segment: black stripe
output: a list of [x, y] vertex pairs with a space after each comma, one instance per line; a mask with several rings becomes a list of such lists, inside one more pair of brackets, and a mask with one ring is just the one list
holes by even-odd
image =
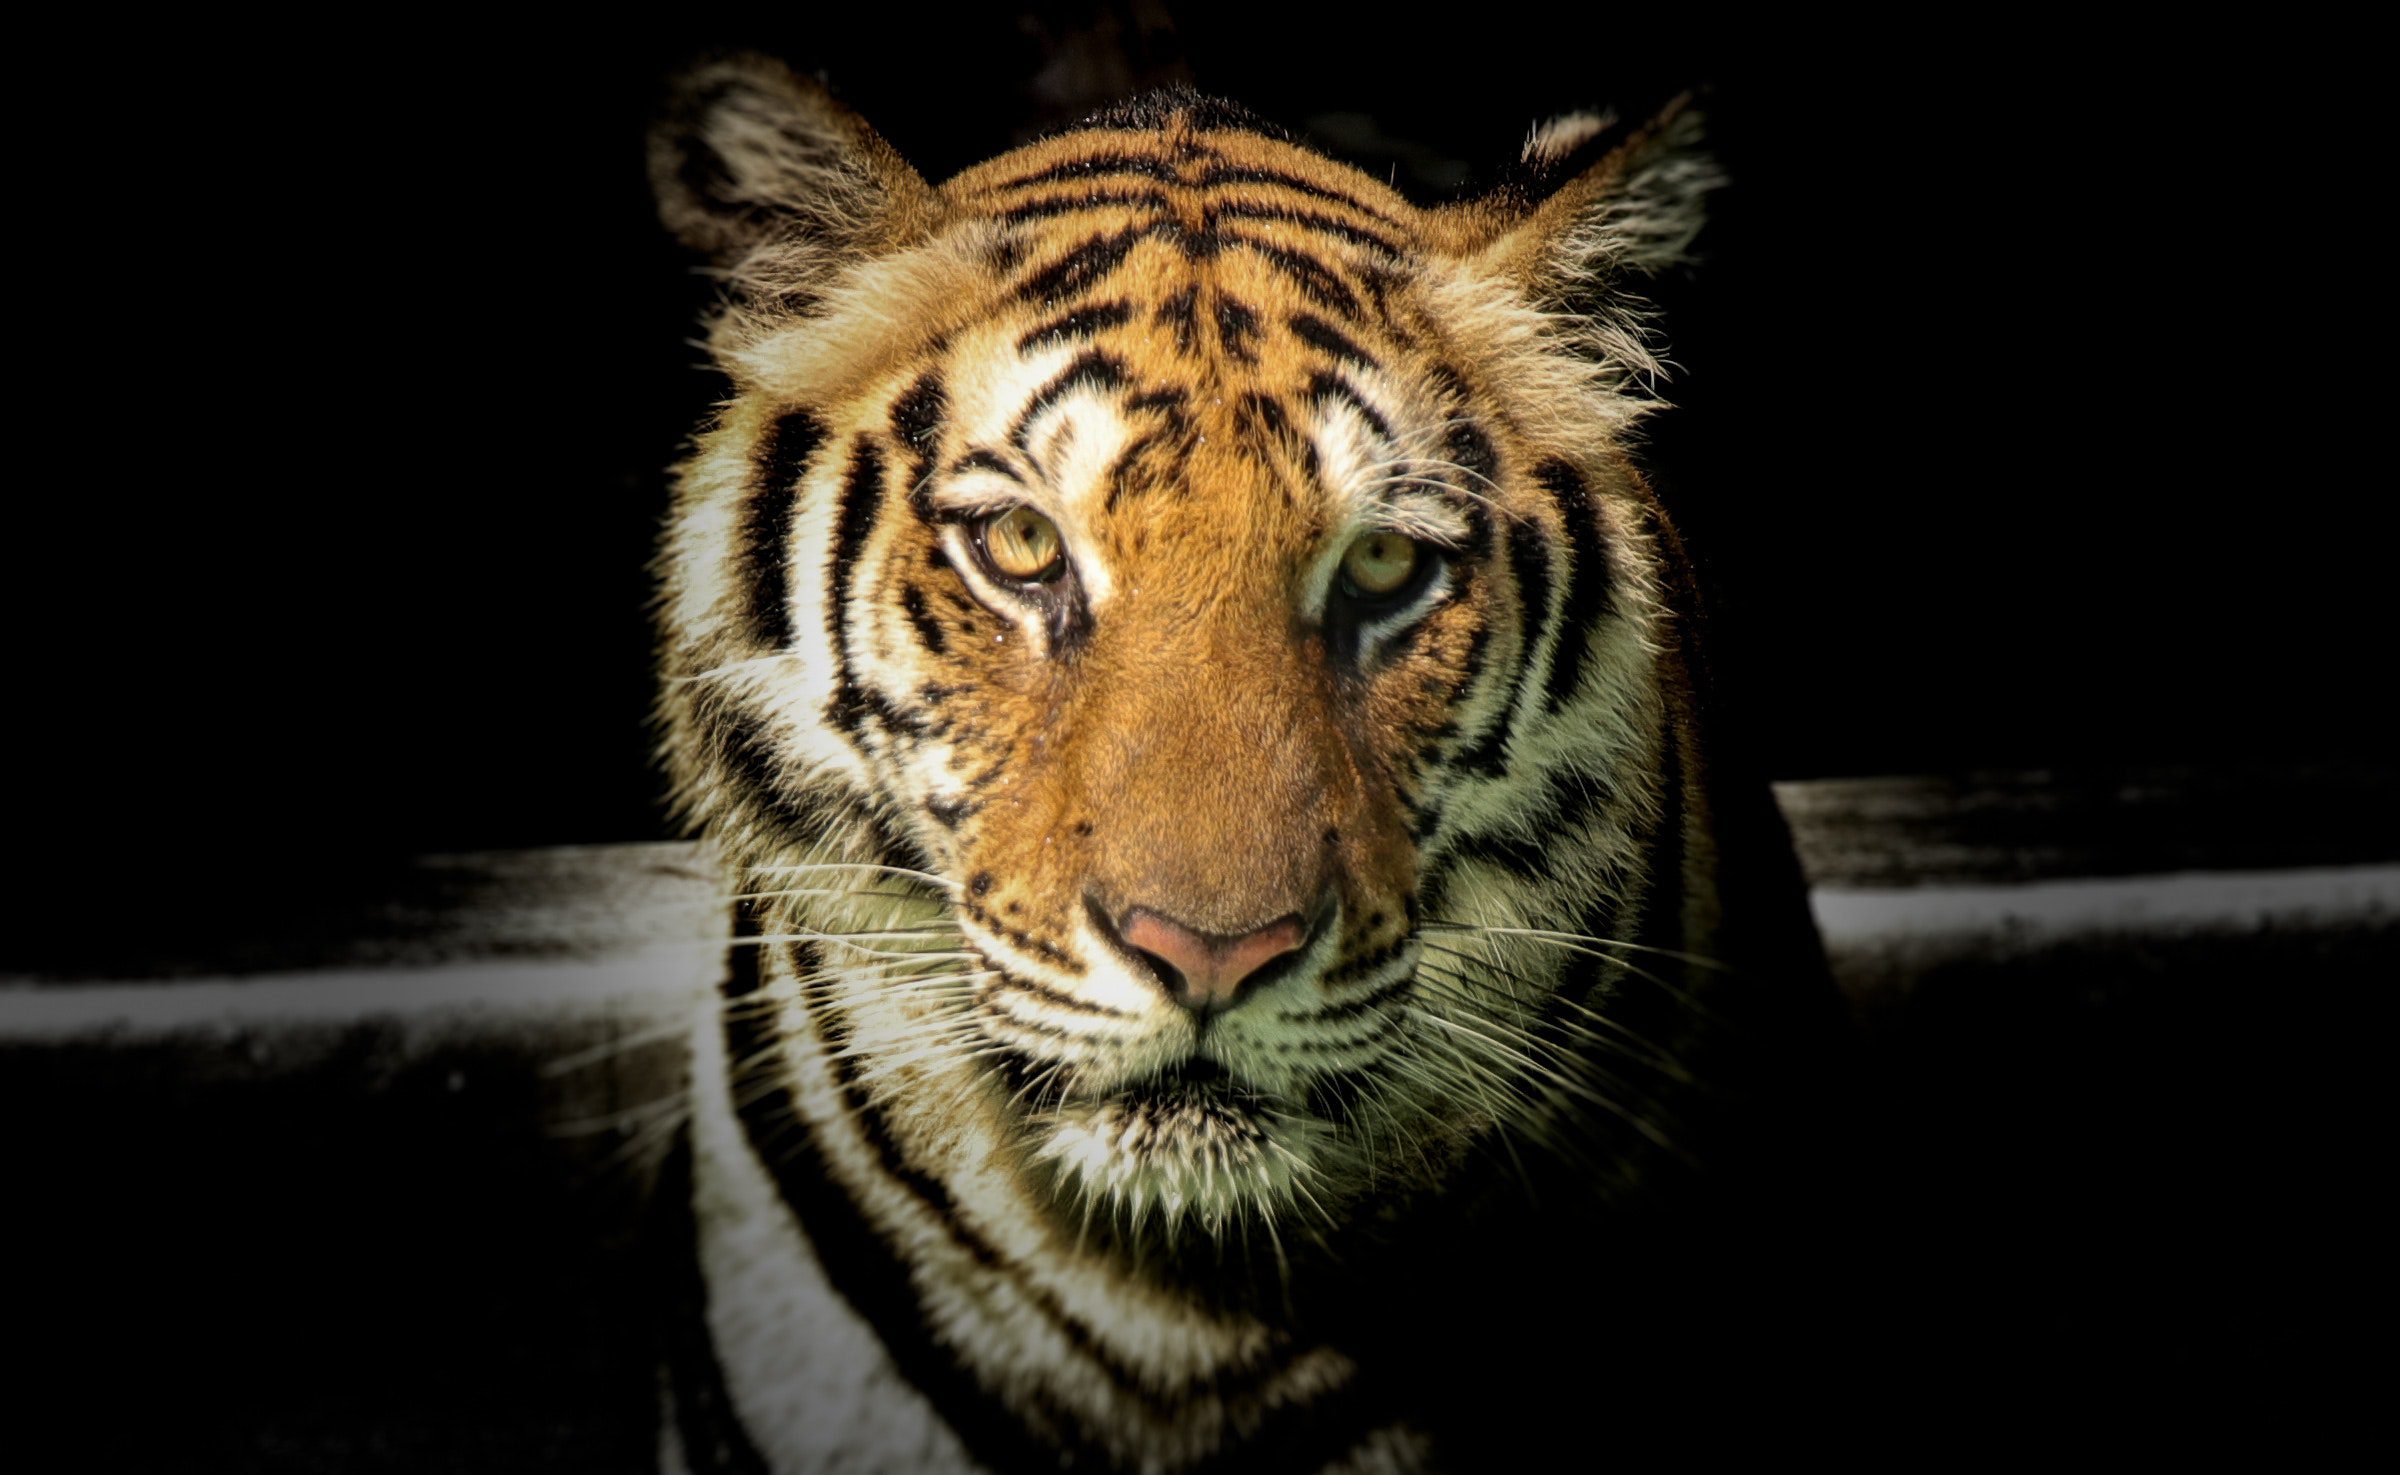
[[1388, 441], [1394, 438], [1388, 421], [1349, 381], [1337, 373], [1319, 372], [1309, 381], [1308, 392], [1311, 399], [1320, 402], [1330, 399], [1345, 403], [1354, 408], [1377, 434]]
[[769, 423], [754, 454], [755, 482], [742, 511], [739, 544], [741, 581], [747, 592], [752, 633], [759, 642], [776, 649], [788, 647], [792, 638], [789, 617], [789, 579], [786, 542], [799, 485], [826, 432], [821, 422], [807, 410], [791, 410]]
[[1067, 395], [1080, 388], [1114, 389], [1124, 387], [1130, 377], [1123, 360], [1103, 350], [1093, 349], [1080, 354], [1034, 395], [1012, 425], [1010, 439], [1019, 451], [1026, 451], [1029, 426], [1042, 413]]
[[[1078, 968], [1076, 960], [1056, 945], [1029, 932], [1012, 927], [995, 912], [976, 901], [962, 898], [957, 903], [959, 910], [968, 918], [1007, 941], [1019, 949], [1065, 968]], [[971, 782], [969, 788], [977, 788], [982, 786]]]
[[[1138, 1020], [1141, 1015], [1089, 1002], [1050, 987], [1037, 980], [1000, 968], [996, 961], [986, 958], [1000, 975], [1000, 981], [1046, 1004], [1077, 1014], [1125, 1021]], [[1028, 1025], [1043, 1033], [1057, 1029], [1034, 1021], [1027, 1021], [1012, 1015], [1011, 1022]], [[1080, 1041], [1087, 1040], [1085, 1035], [1070, 1035]]]
[[1404, 254], [1401, 246], [1382, 235], [1319, 212], [1293, 209], [1268, 203], [1228, 201], [1212, 206], [1211, 213], [1215, 218], [1255, 220], [1289, 225], [1326, 234], [1378, 253], [1388, 259], [1397, 260]]
[[1491, 553], [1493, 545], [1493, 514], [1489, 502], [1472, 498], [1457, 508], [1469, 529], [1456, 548], [1457, 564], [1453, 578], [1454, 598], [1464, 598], [1471, 587], [1478, 567]]
[[[1509, 559], [1520, 596], [1520, 667], [1531, 661], [1547, 617], [1550, 583], [1547, 546], [1538, 528], [1521, 522], [1510, 525], [1507, 539]], [[1470, 748], [1457, 755], [1457, 766], [1493, 778], [1507, 772], [1507, 748], [1517, 725], [1524, 688], [1531, 683], [1520, 679], [1498, 717]], [[1470, 654], [1471, 665], [1479, 665], [1479, 652]]]
[[936, 796], [925, 801], [925, 808], [929, 815], [945, 828], [954, 830], [967, 819], [973, 817], [983, 806], [981, 802], [955, 797]]
[[1407, 813], [1410, 837], [1421, 845], [1430, 839], [1440, 827], [1446, 815], [1446, 809], [1440, 801], [1424, 805], [1403, 797], [1402, 808]]
[[[1548, 622], [1553, 580], [1550, 545], [1537, 526], [1522, 522], [1511, 525], [1508, 539], [1511, 570], [1518, 588], [1520, 607], [1520, 664], [1529, 667], [1535, 656]], [[1512, 722], [1515, 716], [1516, 702], [1512, 700]]]
[[1000, 475], [1013, 482], [1022, 483], [1023, 478], [1007, 461], [996, 453], [985, 449], [978, 449], [961, 456], [952, 466], [952, 475], [975, 469], [986, 470]]
[[1605, 545], [1597, 507], [1577, 470], [1563, 460], [1549, 459], [1535, 468], [1535, 478], [1555, 500], [1566, 526], [1571, 549], [1560, 629], [1552, 660], [1546, 698], [1550, 710], [1558, 710], [1579, 688], [1588, 658], [1591, 629], [1608, 608], [1609, 590]]
[[1252, 343], [1259, 331], [1259, 318], [1255, 311], [1230, 296], [1220, 296], [1217, 303], [1216, 322], [1221, 343], [1228, 354], [1240, 362], [1251, 363], [1256, 360]]
[[[784, 1055], [770, 1012], [729, 1006], [723, 1011], [725, 1049], [737, 1067], [749, 1062], [759, 1078], [740, 1077], [728, 1083], [751, 1147], [802, 1224], [830, 1282], [877, 1334], [901, 1373], [933, 1401], [949, 1425], [986, 1464], [1003, 1469], [1056, 1463], [1056, 1454], [1037, 1441], [1019, 1420], [983, 1393], [972, 1374], [930, 1335], [907, 1262], [844, 1191], [814, 1131], [807, 1127], [785, 1078], [759, 1070]], [[761, 945], [738, 945], [764, 932], [756, 902], [737, 905], [735, 939], [722, 994], [730, 1006], [758, 992], [762, 981]], [[990, 1248], [962, 1235], [944, 1190], [902, 1162], [893, 1179], [911, 1191], [923, 1183], [936, 1197], [922, 1201], [980, 1263], [992, 1262]], [[821, 967], [807, 944], [789, 946], [789, 960], [804, 981]], [[854, 1081], [842, 1081], [845, 1099], [855, 1102], [861, 1095]], [[858, 1121], [871, 1147], [879, 1147], [875, 1130]]]
[[884, 490], [882, 456], [875, 442], [863, 433], [855, 438], [851, 463], [840, 500], [832, 550], [826, 622], [836, 667], [836, 689], [826, 712], [832, 725], [855, 736], [862, 726], [867, 699], [852, 670], [846, 643], [847, 604], [859, 559], [873, 529]]
[[1081, 194], [1052, 196], [1018, 203], [998, 212], [998, 218], [1015, 223], [1098, 209], [1129, 207], [1147, 207], [1163, 212], [1173, 208], [1167, 196], [1158, 190], [1112, 190], [1094, 189]]
[[785, 766], [777, 754], [764, 717], [728, 704], [713, 704], [695, 714], [701, 727], [703, 747], [730, 790], [755, 821], [768, 830], [794, 836], [811, 832], [819, 819], [814, 810], [794, 799], [781, 785]]
[[[1137, 488], [1132, 477], [1141, 460], [1151, 449], [1170, 438], [1163, 432], [1152, 430], [1134, 439], [1121, 451], [1108, 470], [1105, 480], [1108, 490], [1104, 504], [1105, 511], [1114, 512], [1125, 494]], [[1144, 490], [1155, 484], [1154, 480], [1140, 488]]]
[[[848, 1025], [838, 1008], [827, 1002], [816, 1011], [826, 1048], [824, 1059], [843, 1100], [847, 1119], [858, 1131], [888, 1180], [911, 1196], [957, 1248], [981, 1266], [1010, 1277], [1023, 1297], [1122, 1391], [1147, 1401], [1157, 1396], [1146, 1380], [1098, 1342], [1091, 1330], [1005, 1255], [963, 1222], [945, 1185], [910, 1159], [860, 1077], [867, 1062], [842, 1048], [848, 1041]], [[747, 1133], [795, 1210], [831, 1191], [886, 1263], [898, 1258], [894, 1249], [842, 1194], [810, 1132], [802, 1132], [818, 1155], [818, 1182], [795, 1186], [791, 1169], [798, 1154], [782, 1151], [791, 1121], [802, 1120], [780, 1075], [771, 1075], [766, 1082], [730, 1081]], [[725, 1011], [728, 1052], [731, 1060], [772, 1063], [783, 1055], [771, 1033], [773, 1016], [763, 1010], [730, 1008]], [[902, 1338], [924, 1335], [923, 1314], [903, 1273], [898, 1322], [880, 1318], [861, 1306], [905, 1370]], [[1207, 1381], [1219, 1390], [1272, 1376], [1282, 1368], [1272, 1360], [1226, 1368]], [[811, 943], [787, 944], [789, 961], [804, 981], [823, 967]], [[753, 903], [745, 902], [737, 913], [736, 938], [761, 934]], [[759, 987], [755, 960], [747, 985], [729, 975], [723, 995], [733, 1003]], [[817, 1239], [819, 1218], [801, 1211], [813, 1244]], [[960, 1408], [943, 1409], [963, 1435]], [[951, 1372], [962, 1371], [947, 1354], [938, 1354]], [[1011, 1433], [1027, 1438], [1021, 1425], [1009, 1419]], [[848, 1296], [852, 1288], [837, 1276], [836, 1283]], [[754, 947], [735, 947], [735, 954], [759, 951]], [[912, 1372], [912, 1382], [934, 1391]], [[987, 1402], [982, 1410], [1006, 1414]]]
[[1280, 246], [1252, 236], [1217, 232], [1217, 237], [1224, 246], [1236, 246], [1253, 251], [1285, 274], [1307, 295], [1318, 304], [1347, 318], [1357, 319], [1360, 305], [1356, 296], [1329, 267], [1309, 254]]
[[1550, 851], [1558, 842], [1557, 837], [1548, 833], [1529, 838], [1505, 833], [1462, 834], [1451, 853], [1445, 872], [1460, 859], [1474, 859], [1497, 865], [1529, 881], [1550, 878]]
[[1328, 970], [1321, 980], [1321, 986], [1331, 987], [1350, 982], [1386, 967], [1404, 951], [1409, 941], [1406, 937], [1402, 937], [1373, 952], [1355, 957]]
[[1078, 308], [1055, 317], [1028, 331], [1018, 339], [1016, 346], [1021, 355], [1062, 342], [1087, 338], [1103, 330], [1121, 325], [1131, 316], [1133, 309], [1129, 301], [1117, 300]]
[[1370, 262], [1360, 264], [1353, 274], [1359, 285], [1364, 288], [1372, 304], [1377, 319], [1388, 327], [1397, 327], [1389, 300], [1391, 292], [1400, 285], [1401, 279], [1392, 269]]
[[1189, 397], [1185, 389], [1174, 386], [1163, 386], [1145, 390], [1129, 397], [1125, 402], [1125, 408], [1130, 411], [1158, 411], [1170, 427], [1180, 427], [1187, 419], [1184, 409]]
[[856, 706], [862, 711], [870, 713], [890, 732], [922, 738], [935, 732], [939, 725], [925, 713], [900, 704], [898, 700], [882, 689], [867, 681], [857, 681], [854, 686]]
[[[1414, 969], [1397, 978], [1383, 983], [1356, 999], [1324, 1009], [1309, 1016], [1306, 1022], [1312, 1027], [1336, 1023], [1363, 1015], [1406, 992], [1416, 982]], [[1345, 1042], [1342, 1048], [1353, 1048], [1377, 1037], [1382, 1031], [1372, 1031], [1356, 1040]], [[1396, 1019], [1391, 1027], [1398, 1028]]]
[[987, 246], [984, 253], [987, 262], [994, 274], [1003, 274], [1014, 271], [1023, 261], [1027, 248], [1024, 230], [998, 234]]
[[[1550, 816], [1539, 823], [1537, 834], [1530, 839], [1504, 833], [1460, 835], [1455, 844], [1427, 873], [1419, 894], [1431, 896], [1441, 891], [1461, 859], [1482, 859], [1532, 879], [1552, 878], [1552, 858], [1562, 845], [1580, 845], [1587, 827], [1599, 810], [1615, 801], [1617, 791], [1609, 784], [1567, 769], [1550, 775], [1538, 811]], [[1596, 924], [1584, 929], [1600, 936], [1606, 929]]]
[[1344, 206], [1385, 224], [1397, 227], [1399, 223], [1387, 214], [1348, 194], [1289, 173], [1261, 167], [1218, 165], [1205, 172], [1196, 182], [1200, 188], [1209, 188], [1239, 184], [1262, 184], [1275, 186]]
[[1498, 477], [1498, 458], [1490, 438], [1480, 427], [1468, 420], [1452, 427], [1445, 440], [1446, 458], [1471, 475], [1475, 482], [1465, 490], [1479, 497], [1491, 494]]
[[692, 1475], [767, 1475], [768, 1467], [739, 1422], [708, 1329], [707, 1293], [697, 1239], [689, 1128], [680, 1131], [654, 1188], [644, 1251], [657, 1299], [657, 1345], [673, 1397], [676, 1432]]
[[1178, 348], [1188, 354], [1194, 349], [1196, 338], [1196, 310], [1198, 290], [1196, 286], [1187, 286], [1156, 308], [1155, 320], [1172, 325]]
[[935, 459], [947, 409], [946, 393], [939, 370], [930, 370], [920, 376], [893, 406], [889, 420], [895, 437], [914, 454], [915, 464], [911, 479], [911, 498], [922, 500], [929, 494], [929, 477]]
[[1024, 278], [1015, 291], [1020, 299], [1030, 301], [1059, 301], [1098, 283], [1120, 267], [1135, 245], [1153, 229], [1143, 224], [1086, 241]]
[[1014, 190], [1073, 179], [1085, 179], [1114, 174], [1128, 174], [1173, 182], [1179, 181], [1179, 173], [1172, 161], [1156, 155], [1129, 153], [1102, 153], [1065, 161], [993, 186], [996, 191]]
[[1323, 320], [1311, 314], [1295, 314], [1288, 319], [1288, 325], [1297, 337], [1340, 361], [1366, 368], [1380, 368], [1379, 363], [1345, 335]]
[[1180, 218], [1166, 217], [1158, 220], [1150, 227], [1153, 235], [1177, 247], [1189, 262], [1204, 263], [1217, 257], [1224, 241], [1214, 228], [1213, 221], [1205, 220], [1196, 228], [1187, 227]]
[[922, 644], [931, 653], [937, 655], [947, 653], [947, 632], [931, 612], [922, 589], [913, 583], [902, 588], [901, 603], [904, 613], [917, 633]]
[[1255, 439], [1276, 443], [1287, 442], [1290, 433], [1288, 421], [1281, 406], [1274, 397], [1266, 393], [1252, 391], [1240, 396], [1235, 405], [1235, 422], [1240, 432]]

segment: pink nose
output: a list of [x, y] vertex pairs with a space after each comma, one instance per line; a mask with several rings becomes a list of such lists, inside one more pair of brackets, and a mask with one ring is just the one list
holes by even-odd
[[1303, 946], [1308, 931], [1299, 915], [1290, 915], [1244, 934], [1231, 937], [1202, 933], [1138, 905], [1126, 912], [1118, 930], [1124, 944], [1159, 964], [1171, 995], [1187, 1008], [1204, 1013], [1231, 1006], [1245, 983], [1267, 964]]

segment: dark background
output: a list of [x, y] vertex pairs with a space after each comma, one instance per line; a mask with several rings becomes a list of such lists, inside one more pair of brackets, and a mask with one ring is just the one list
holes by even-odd
[[1432, 200], [1515, 153], [1532, 121], [1589, 104], [1639, 112], [1698, 87], [1730, 176], [1693, 268], [1659, 285], [1676, 373], [1647, 458], [1713, 582], [1725, 670], [1773, 776], [2139, 766], [2272, 772], [2332, 760], [2383, 762], [2393, 733], [2367, 721], [2385, 686], [2384, 474], [2343, 464], [2339, 443], [2369, 397], [2330, 350], [2366, 304], [2344, 277], [2353, 200], [2339, 38], [2102, 32], [2029, 12], [1892, 26], [1625, 22], [1596, 13], [1410, 25], [1364, 11], [1141, 5], [960, 21], [915, 8], [653, 17], [557, 28], [173, 35], [52, 112], [55, 133], [135, 119], [46, 220], [107, 309], [81, 325], [61, 410], [81, 425], [19, 555], [28, 737], [51, 778], [20, 798], [20, 836], [62, 860], [60, 905], [33, 908], [81, 929], [90, 870], [208, 852], [228, 861], [141, 902], [200, 929], [245, 906], [265, 920], [409, 852], [651, 837], [663, 832], [650, 753], [646, 565], [672, 459], [720, 386], [692, 341], [708, 288], [653, 221], [641, 139], [664, 73], [709, 46], [753, 45], [819, 71], [934, 180], [1128, 82], [1189, 76]]
[[[1190, 77], [1433, 201], [1516, 151], [1534, 120], [1592, 104], [1637, 113], [1698, 87], [1729, 174], [1693, 268], [1659, 284], [1676, 373], [1646, 457], [1711, 579], [1725, 679], [1773, 777], [2036, 769], [2082, 785], [2115, 770], [2181, 771], [2272, 813], [2300, 774], [2391, 768], [2389, 472], [2354, 443], [2384, 415], [2364, 209], [2385, 169], [2354, 159], [2371, 93], [2347, 62], [2363, 41], [2283, 26], [2160, 31], [2026, 9], [1876, 24], [1481, 10], [1429, 25], [1358, 10], [1169, 5], [960, 20], [915, 7], [618, 19], [541, 31], [356, 13], [340, 27], [162, 31], [21, 57], [23, 316], [54, 320], [11, 541], [18, 779], [5, 812], [30, 871], [0, 959], [11, 974], [271, 964], [393, 886], [411, 853], [659, 837], [649, 732], [648, 561], [671, 460], [720, 387], [691, 340], [709, 291], [651, 216], [641, 139], [665, 73], [710, 46], [753, 45], [823, 74], [932, 179], [993, 154], [1122, 80]], [[1887, 1300], [1970, 1330], [1926, 1341], [1993, 1386], [1995, 1423], [2064, 1364], [2087, 1389], [2170, 1381], [2206, 1404], [2253, 1368], [2322, 1352], [2288, 1306], [2345, 1321], [2369, 1279], [2327, 1248], [2364, 1235], [2346, 1199], [2385, 1162], [2338, 1131], [2386, 1072], [2332, 1056], [2383, 981], [2302, 933], [2210, 964], [2215, 942], [1920, 989], [1887, 1068]], [[61, 1234], [68, 1290], [117, 1284], [143, 1314], [79, 1314], [94, 1365], [215, 1418], [245, 1451], [276, 1397], [294, 1468], [432, 1468], [448, 1444], [333, 1460], [429, 1384], [468, 1427], [546, 1432], [527, 1387], [556, 1385], [561, 1408], [624, 1371], [597, 1341], [565, 1361], [450, 1326], [462, 1304], [498, 1325], [598, 1318], [581, 1262], [521, 1280], [577, 1234], [583, 1209], [527, 1210], [549, 1158], [492, 1123], [533, 1119], [539, 1104], [457, 1092], [451, 1055], [399, 1058], [364, 1028], [304, 1068], [94, 1042], [10, 1061], [28, 1131], [70, 1166]], [[2328, 861], [2391, 858], [2394, 837], [2344, 832], [2336, 781], [2283, 823], [2324, 828]], [[376, 1379], [357, 1375], [356, 1326], [378, 1327]], [[532, 1448], [492, 1465], [591, 1468]], [[520, 1066], [467, 1060], [468, 1077], [519, 1083]]]

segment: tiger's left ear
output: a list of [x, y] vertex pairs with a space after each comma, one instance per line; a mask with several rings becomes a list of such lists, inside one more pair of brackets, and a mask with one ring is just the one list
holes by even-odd
[[1536, 130], [1524, 149], [1518, 179], [1494, 196], [1454, 208], [1455, 249], [1478, 274], [1511, 281], [1537, 306], [1548, 310], [1605, 312], [1633, 276], [1652, 274], [1681, 260], [1703, 221], [1703, 197], [1723, 181], [1716, 163], [1700, 149], [1701, 118], [1685, 96], [1629, 135], [1615, 129], [1605, 115], [1585, 113], [1564, 116]]

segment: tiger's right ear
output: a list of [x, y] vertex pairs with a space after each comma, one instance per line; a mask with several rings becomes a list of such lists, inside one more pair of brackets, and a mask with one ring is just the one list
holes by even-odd
[[702, 63], [676, 76], [649, 143], [649, 171], [663, 222], [688, 247], [730, 270], [739, 287], [781, 295], [807, 295], [821, 277], [848, 260], [897, 248], [929, 233], [939, 213], [937, 197], [929, 185], [857, 115], [777, 61], [756, 55], [734, 55]]

